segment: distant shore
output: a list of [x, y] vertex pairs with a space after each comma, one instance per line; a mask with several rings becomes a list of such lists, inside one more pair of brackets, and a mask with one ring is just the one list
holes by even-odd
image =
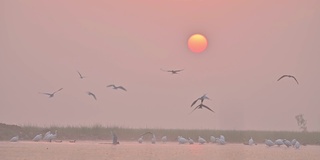
[[[167, 136], [169, 141], [177, 141], [177, 136], [189, 137], [195, 140], [200, 136], [204, 138], [209, 142], [211, 136], [217, 137], [221, 135], [224, 135], [228, 143], [247, 143], [251, 136], [255, 141], [257, 143], [263, 143], [265, 139], [269, 139], [273, 140], [280, 139], [287, 139], [289, 140], [296, 139], [303, 144], [314, 145], [320, 143], [320, 132], [303, 132], [281, 131], [256, 131], [250, 130], [246, 131], [238, 130], [221, 130], [179, 129], [154, 129], [150, 128], [138, 129], [131, 128], [113, 127], [104, 127], [100, 125], [95, 125], [90, 127], [84, 126], [71, 126], [65, 127], [53, 126], [49, 127], [27, 126], [23, 126], [11, 125], [0, 123], [0, 141], [6, 141], [10, 140], [14, 136], [19, 135], [20, 139], [24, 141], [32, 140], [36, 134], [44, 134], [49, 131], [53, 132], [56, 130], [58, 131], [58, 135], [57, 140], [111, 140], [112, 138], [111, 131], [115, 133], [118, 137], [119, 141], [137, 141], [140, 136], [144, 133], [148, 131], [154, 133], [156, 136], [158, 141], [160, 141], [162, 136]], [[145, 141], [151, 141], [151, 135], [145, 135], [144, 137]]]

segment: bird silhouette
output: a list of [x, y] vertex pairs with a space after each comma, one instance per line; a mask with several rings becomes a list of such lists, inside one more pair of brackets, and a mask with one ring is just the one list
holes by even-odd
[[210, 98], [206, 96], [208, 94], [204, 94], [204, 95], [196, 99], [191, 105], [191, 107], [199, 100], [201, 100], [201, 105], [205, 99], [211, 100], [210, 99]]
[[82, 79], [86, 77], [82, 76], [82, 74], [78, 71], [77, 71], [79, 75], [80, 79]]
[[54, 97], [55, 93], [56, 93], [62, 90], [64, 88], [60, 88], [60, 89], [52, 93], [48, 93], [40, 92], [38, 93], [43, 94], [50, 96], [47, 98], [51, 98]]
[[286, 77], [291, 78], [292, 78], [297, 82], [295, 83], [299, 84], [298, 80], [293, 76], [291, 75], [284, 75], [280, 77], [277, 81], [281, 80], [281, 79]]
[[200, 104], [192, 110], [193, 111], [189, 113], [191, 114], [194, 110], [198, 109], [202, 109], [203, 107], [209, 110], [214, 113], [214, 111], [207, 106], [201, 103], [202, 104]]
[[171, 72], [173, 74], [177, 74], [185, 69], [175, 70], [166, 70], [160, 69], [163, 71], [167, 72]]
[[116, 89], [121, 89], [125, 91], [128, 91], [122, 86], [116, 86], [113, 84], [106, 86], [109, 87], [113, 87], [113, 89], [118, 90]]
[[90, 97], [91, 96], [96, 100], [97, 100], [96, 95], [95, 97], [95, 93], [94, 95], [93, 93], [88, 91], [87, 93]]

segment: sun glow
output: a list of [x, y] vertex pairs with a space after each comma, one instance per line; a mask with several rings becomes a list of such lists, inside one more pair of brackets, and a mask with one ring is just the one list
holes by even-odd
[[206, 37], [200, 34], [195, 34], [191, 36], [190, 37], [188, 40], [188, 46], [191, 51], [196, 53], [200, 53], [204, 51], [207, 47], [208, 43]]

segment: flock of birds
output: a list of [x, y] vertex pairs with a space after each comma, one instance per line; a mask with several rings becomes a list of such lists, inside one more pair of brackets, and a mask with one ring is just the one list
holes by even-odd
[[[264, 143], [265, 143], [265, 145], [269, 147], [276, 146], [280, 147], [281, 145], [288, 147], [288, 148], [292, 146], [293, 148], [298, 149], [300, 148], [300, 144], [295, 138], [291, 141], [284, 139], [278, 139], [273, 142], [272, 140], [268, 139], [266, 139]], [[37, 135], [32, 139], [32, 141], [37, 142], [41, 141], [41, 140], [49, 142], [51, 142], [57, 138], [57, 129], [53, 135], [49, 130], [43, 137], [41, 133]], [[221, 136], [219, 137], [210, 136], [210, 141], [211, 143], [215, 143], [221, 145], [225, 145], [226, 143], [225, 137], [223, 135], [219, 135]], [[195, 144], [195, 141], [189, 137], [188, 139], [185, 138], [181, 136], [177, 136], [177, 140], [179, 144]], [[150, 132], [146, 132], [142, 134], [138, 140], [138, 143], [143, 143], [144, 141], [144, 136], [149, 134], [152, 135], [151, 142], [152, 144], [156, 144], [156, 137], [154, 133]], [[115, 145], [120, 144], [120, 143], [117, 136], [114, 132], [111, 131], [112, 137], [112, 143], [102, 143], [105, 144], [111, 144]], [[200, 144], [204, 144], [209, 143], [203, 137], [199, 136], [198, 139], [198, 143]], [[245, 142], [244, 145], [248, 145], [252, 146], [253, 145], [258, 145], [254, 141], [252, 137], [251, 137], [246, 144]], [[15, 136], [10, 139], [10, 142], [18, 142], [19, 138], [19, 136]], [[167, 136], [163, 136], [161, 139], [162, 143], [166, 143], [168, 139], [167, 140]], [[71, 140], [68, 142], [73, 143], [77, 142], [75, 141], [77, 140]], [[58, 142], [63, 142], [61, 141], [55, 141]]]
[[[266, 139], [264, 143], [269, 147], [278, 145], [276, 146], [281, 147], [279, 146], [284, 145], [289, 148], [291, 146], [296, 149], [299, 149], [300, 147], [300, 143], [295, 139], [294, 139], [291, 141], [284, 139], [278, 139], [273, 142], [272, 140], [268, 139]], [[221, 145], [225, 145], [226, 143], [225, 137], [223, 135], [219, 135], [221, 136], [219, 137], [210, 136], [210, 141], [211, 143], [215, 143]], [[178, 136], [177, 139], [178, 143], [181, 144], [194, 144], [195, 142], [194, 140], [189, 137], [188, 138], [188, 139], [181, 136]], [[138, 139], [138, 143], [143, 143], [144, 139], [144, 135], [150, 134], [152, 135], [151, 142], [153, 144], [157, 143], [156, 142], [156, 137], [154, 133], [150, 132], [145, 132], [147, 133], [142, 134], [140, 138]], [[203, 137], [199, 136], [198, 139], [198, 143], [200, 144], [204, 144], [209, 143]], [[244, 145], [248, 145], [252, 146], [253, 145], [257, 145], [257, 143], [255, 143], [252, 137], [251, 137], [246, 144], [245, 142]], [[161, 139], [162, 143], [166, 143], [167, 141], [167, 136], [163, 136]]]
[[[206, 105], [203, 104], [204, 100], [211, 100], [208, 96], [207, 98], [207, 94], [204, 94], [204, 95], [196, 99], [191, 105], [192, 108], [198, 101], [201, 101], [201, 103], [194, 108], [190, 113], [191, 114], [194, 110], [198, 109], [202, 109], [204, 108], [214, 113], [214, 112], [211, 108]], [[125, 87], [121, 86], [117, 86], [113, 84], [111, 84], [105, 87], [112, 87], [112, 89], [116, 90], [121, 89], [119, 90], [127, 91], [127, 89]], [[50, 98], [54, 97], [55, 94], [63, 89], [64, 88], [60, 88], [60, 89], [52, 93], [40, 92], [42, 94], [50, 96], [48, 97]], [[180, 72], [184, 70], [185, 69], [173, 70], [165, 70], [161, 68], [161, 70], [166, 72], [170, 72], [173, 74], [177, 74]], [[298, 85], [299, 83], [295, 77], [291, 75], [283, 75], [276, 81], [278, 81], [286, 77], [289, 78], [293, 78], [296, 82]], [[89, 91], [85, 92], [90, 96], [92, 96], [96, 101], [97, 99], [97, 98], [95, 94]], [[79, 71], [77, 71], [80, 79], [82, 79], [86, 78], [86, 77], [82, 75]]]
[[[46, 133], [43, 137], [42, 134], [39, 134], [35, 136], [32, 140], [33, 141], [37, 142], [42, 140], [45, 141], [51, 142], [52, 141], [56, 139], [57, 137], [57, 129], [54, 134], [52, 133], [51, 132], [51, 131], [46, 132]], [[10, 140], [10, 142], [15, 142], [19, 141], [19, 137], [18, 135], [13, 137]]]
[[[118, 90], [119, 89], [124, 90], [122, 91], [127, 91], [127, 89], [122, 86], [117, 86], [113, 84], [109, 84], [111, 85], [105, 86], [109, 88], [112, 87], [112, 89]], [[60, 88], [60, 89], [52, 93], [42, 92], [38, 92], [41, 94], [48, 95], [50, 99], [51, 98], [54, 97], [55, 94], [63, 89], [64, 88]], [[95, 94], [89, 91], [85, 92], [90, 96], [92, 96], [96, 101], [97, 99], [97, 98]], [[86, 77], [82, 75], [79, 71], [77, 71], [79, 75], [79, 78], [82, 79], [86, 78]]]
[[[193, 109], [191, 113], [195, 110], [205, 108], [211, 111], [211, 112], [215, 112], [212, 109], [202, 103], [206, 99], [211, 100], [210, 98], [206, 96], [208, 94], [204, 94], [204, 95], [196, 99], [191, 105], [191, 107], [198, 101], [199, 101], [200, 99], [201, 103]], [[115, 90], [121, 89], [119, 90], [127, 91], [127, 89], [125, 87], [121, 86], [117, 86], [113, 84], [109, 84], [111, 85], [107, 85], [106, 87], [110, 88], [110, 87]], [[55, 97], [53, 96], [64, 88], [60, 88], [60, 89], [51, 93], [45, 92], [38, 92], [41, 94], [47, 95], [49, 99], [50, 98]], [[185, 69], [173, 70], [165, 70], [161, 68], [162, 71], [169, 72], [173, 74], [177, 74]], [[93, 92], [87, 91], [87, 95], [92, 96], [93, 99], [97, 100], [97, 98], [95, 94]], [[86, 77], [82, 75], [78, 70], [77, 72], [78, 74], [80, 79], [82, 79], [86, 78]]]
[[[292, 146], [297, 149], [300, 147], [300, 143], [296, 140], [295, 139], [291, 141], [284, 139], [278, 139], [274, 142], [266, 138], [265, 143], [265, 144], [270, 147], [275, 145], [279, 146], [284, 145], [288, 147]], [[210, 108], [207, 105], [203, 104], [204, 100], [212, 100], [206, 95], [208, 94], [204, 94], [204, 95], [198, 98], [194, 101], [192, 102], [191, 107], [193, 107], [200, 100], [200, 104], [195, 107], [190, 113], [191, 113], [197, 109], [201, 109], [205, 108], [213, 113], [215, 112]], [[33, 138], [33, 141], [37, 142], [41, 140], [52, 142], [51, 141], [57, 138], [57, 130], [53, 135], [49, 130], [43, 137], [41, 133], [37, 135]], [[226, 144], [225, 137], [222, 135], [219, 136], [221, 137], [217, 138], [211, 135], [210, 139], [211, 143], [216, 143], [222, 145]], [[193, 144], [195, 143], [193, 139], [189, 138], [187, 139], [181, 136], [178, 136], [177, 139], [179, 144], [187, 144], [185, 143]], [[151, 141], [152, 145], [156, 143], [156, 138], [155, 134], [150, 132], [145, 132], [147, 133], [142, 134], [138, 140], [139, 143], [142, 143], [145, 135], [150, 134], [152, 135]], [[117, 86], [113, 84], [109, 85], [105, 87], [112, 87], [112, 89], [116, 90], [121, 89], [119, 90], [127, 91], [126, 87], [121, 86]], [[53, 93], [49, 93], [39, 92], [42, 94], [46, 95], [50, 98], [54, 97], [54, 95], [62, 90], [63, 88], [58, 89], [60, 90], [54, 91]], [[296, 82], [298, 85], [299, 83], [298, 81], [294, 76], [290, 75], [283, 75], [276, 81], [279, 81], [284, 78], [293, 78]], [[115, 133], [112, 132], [112, 144], [117, 145], [115, 144], [119, 144], [118, 139]], [[175, 70], [165, 70], [161, 69], [162, 71], [169, 72], [173, 74], [177, 74], [184, 70], [185, 69]], [[199, 136], [198, 139], [198, 143], [200, 144], [204, 144], [208, 142], [203, 138]], [[12, 142], [17, 142], [19, 139], [19, 135], [14, 137], [9, 140]], [[247, 145], [251, 145], [255, 144], [251, 136], [248, 142], [249, 143], [243, 143]], [[87, 94], [97, 100], [97, 98], [95, 94], [91, 92], [88, 91]], [[167, 136], [163, 136], [160, 140], [165, 144], [167, 140]], [[77, 71], [80, 79], [84, 79], [85, 77], [78, 71]], [[72, 140], [71, 143], [73, 143], [77, 140]]]

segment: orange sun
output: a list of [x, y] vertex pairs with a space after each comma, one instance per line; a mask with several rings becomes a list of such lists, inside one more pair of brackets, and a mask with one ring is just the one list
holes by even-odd
[[191, 51], [196, 53], [200, 53], [204, 51], [207, 47], [208, 43], [206, 37], [200, 34], [195, 34], [191, 36], [190, 37], [188, 40], [188, 46]]

